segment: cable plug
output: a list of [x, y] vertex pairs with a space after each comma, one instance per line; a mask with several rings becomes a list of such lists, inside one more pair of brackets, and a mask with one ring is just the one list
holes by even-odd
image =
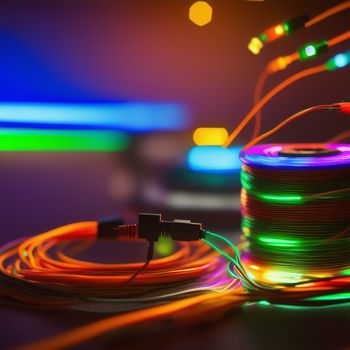
[[154, 242], [159, 240], [159, 238], [164, 237], [179, 241], [194, 241], [199, 240], [205, 237], [204, 231], [201, 223], [195, 223], [188, 220], [180, 220], [178, 219], [171, 221], [162, 220], [161, 214], [141, 213], [140, 212], [138, 224], [123, 224], [120, 218], [101, 221], [98, 225], [98, 238], [106, 239], [131, 240], [144, 239], [150, 242]]
[[117, 239], [144, 239], [153, 242], [158, 241], [160, 237], [164, 237], [179, 241], [195, 241], [204, 238], [204, 232], [200, 223], [194, 223], [188, 220], [180, 220], [168, 221], [162, 220], [161, 214], [139, 213], [139, 221], [137, 225], [119, 225], [113, 229]]
[[202, 223], [194, 223], [188, 220], [182, 220], [166, 221], [161, 219], [161, 214], [156, 214], [140, 213], [139, 216], [139, 222], [138, 226], [139, 234], [139, 238], [143, 238], [148, 240], [157, 241], [161, 237], [165, 237], [180, 241], [195, 241], [204, 238], [204, 232], [202, 229]]
[[341, 113], [346, 114], [350, 114], [350, 102], [340, 102], [342, 103], [337, 103], [333, 105], [331, 109], [333, 109], [339, 111]]
[[350, 114], [350, 102], [342, 102], [344, 103], [340, 103], [340, 112], [346, 114]]

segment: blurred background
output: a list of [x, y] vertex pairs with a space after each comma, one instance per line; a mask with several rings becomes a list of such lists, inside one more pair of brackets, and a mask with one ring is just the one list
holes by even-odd
[[[13, 122], [0, 123], [2, 148], [0, 155], [0, 243], [19, 236], [35, 234], [52, 227], [74, 221], [93, 220], [112, 214], [122, 215], [128, 221], [133, 221], [138, 211], [162, 211], [170, 218], [178, 217], [199, 220], [209, 227], [237, 231], [239, 224], [239, 162], [235, 161], [226, 168], [223, 154], [223, 167], [215, 168], [221, 155], [210, 149], [194, 151], [193, 131], [199, 127], [220, 127], [231, 131], [253, 105], [253, 93], [258, 75], [271, 59], [294, 51], [305, 43], [331, 38], [347, 30], [350, 22], [349, 11], [342, 12], [313, 27], [272, 43], [256, 57], [246, 48], [250, 39], [272, 25], [303, 14], [315, 15], [342, 1], [280, 1], [276, 0], [256, 1], [230, 0], [208, 1], [212, 9], [211, 22], [200, 27], [189, 19], [189, 9], [195, 1], [179, 0], [175, 1], [57, 0], [44, 1], [32, 0], [1, 0], [0, 11], [0, 118], [9, 117]], [[346, 69], [307, 78], [289, 87], [271, 101], [263, 110], [263, 129], [267, 130], [292, 113], [312, 105], [340, 101], [350, 96], [350, 73]], [[271, 138], [269, 142], [323, 141], [345, 129], [350, 125], [344, 116], [319, 112], [292, 124]], [[268, 79], [265, 92], [296, 71], [324, 62], [335, 53], [350, 49], [346, 40], [326, 54], [308, 62], [298, 62]], [[253, 128], [249, 125], [233, 145], [231, 156], [237, 158], [240, 146], [249, 140]], [[40, 117], [42, 122], [39, 128], [36, 119]]]
[[[180, 218], [203, 222], [205, 227], [222, 232], [232, 232], [238, 240], [240, 219], [239, 188], [239, 152], [242, 145], [250, 139], [253, 130], [250, 124], [228, 150], [219, 146], [195, 145], [193, 134], [197, 128], [224, 128], [231, 132], [253, 105], [254, 89], [259, 75], [269, 61], [279, 56], [290, 54], [306, 43], [328, 39], [349, 30], [350, 14], [347, 10], [316, 25], [270, 44], [256, 56], [246, 49], [250, 39], [273, 25], [306, 13], [312, 17], [341, 2], [336, 0], [274, 0], [256, 1], [234, 0], [209, 0], [212, 11], [211, 20], [201, 27], [189, 19], [189, 11], [195, 0], [157, 0], [0, 0], [0, 244], [21, 236], [37, 234], [51, 228], [75, 221], [94, 220], [112, 215], [122, 216], [126, 222], [135, 222], [137, 212], [163, 212], [168, 219]], [[200, 348], [204, 349], [234, 347], [249, 349], [344, 348], [348, 343], [348, 312], [307, 311], [302, 313], [271, 311], [248, 312], [244, 309], [237, 318], [226, 319], [204, 328], [157, 334], [152, 340], [139, 336], [122, 343], [129, 349], [168, 345], [166, 349]], [[268, 130], [289, 115], [309, 106], [342, 101], [350, 97], [350, 79], [349, 68], [306, 78], [285, 89], [263, 109], [263, 130]], [[96, 315], [35, 312], [3, 306], [1, 349], [22, 340], [34, 340], [95, 319]], [[319, 112], [294, 122], [272, 137], [267, 142], [309, 142], [324, 141], [350, 127], [349, 119], [337, 113]], [[337, 53], [349, 50], [350, 44], [345, 41], [315, 59], [294, 64], [269, 78], [264, 88], [265, 92], [289, 76], [301, 70], [324, 62]], [[104, 341], [103, 347], [120, 348], [119, 338], [113, 343], [112, 338]], [[132, 253], [142, 257], [146, 254], [143, 248]], [[311, 323], [315, 329], [326, 329], [312, 336]], [[225, 130], [219, 129], [220, 138], [225, 137]]]

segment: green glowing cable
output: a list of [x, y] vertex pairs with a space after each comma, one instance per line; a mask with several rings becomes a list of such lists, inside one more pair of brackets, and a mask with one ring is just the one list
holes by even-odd
[[333, 294], [323, 295], [307, 298], [304, 300], [311, 301], [331, 301], [346, 300], [350, 300], [350, 292], [344, 292], [342, 293], [337, 293]]
[[[209, 231], [205, 231], [205, 237], [209, 236], [221, 239], [227, 243], [234, 249], [235, 253], [237, 252], [236, 257], [236, 259], [235, 259], [207, 239], [208, 238], [206, 238], [202, 240], [206, 243], [221, 255], [226, 258], [229, 262], [233, 263], [237, 268], [241, 269], [241, 266], [239, 260], [236, 260], [239, 255], [239, 253], [237, 249], [230, 241], [223, 237], [219, 235], [213, 233]], [[234, 273], [228, 268], [228, 272], [230, 276], [238, 279], [244, 282], [244, 279], [240, 276]]]
[[[258, 289], [265, 289], [255, 282], [252, 277], [245, 269], [240, 260], [240, 254], [236, 246], [226, 238], [220, 235], [213, 233], [209, 231], [205, 231], [206, 239], [202, 240], [209, 245], [220, 254], [223, 256], [231, 263], [235, 266], [240, 275], [237, 275], [231, 268], [231, 264], [228, 265], [227, 269], [228, 273], [231, 277], [236, 278], [242, 281], [243, 285], [247, 290]], [[219, 248], [213, 243], [208, 240], [209, 237], [216, 238], [229, 245], [233, 250], [235, 254], [235, 258], [232, 257], [225, 252]]]
[[271, 303], [265, 300], [261, 301], [256, 304], [263, 306], [264, 307], [273, 307], [291, 310], [310, 310], [329, 309], [350, 307], [350, 302], [346, 302], [337, 304], [321, 305], [295, 305], [279, 304]]
[[221, 240], [230, 246], [233, 250], [235, 254], [235, 257], [239, 263], [240, 261], [240, 254], [236, 246], [228, 239], [227, 238], [209, 231], [206, 231], [205, 234], [210, 236]]

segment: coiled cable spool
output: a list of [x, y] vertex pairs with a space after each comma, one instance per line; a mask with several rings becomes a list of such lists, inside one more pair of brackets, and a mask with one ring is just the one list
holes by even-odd
[[306, 281], [350, 274], [350, 145], [340, 144], [283, 144], [281, 145], [260, 145], [249, 148], [240, 155], [243, 165], [241, 174], [242, 188], [241, 196], [242, 212], [242, 226], [244, 246], [242, 260], [256, 280], [270, 284], [295, 284]]

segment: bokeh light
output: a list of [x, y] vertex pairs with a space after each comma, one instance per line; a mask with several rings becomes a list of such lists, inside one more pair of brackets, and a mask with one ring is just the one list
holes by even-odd
[[193, 137], [194, 143], [199, 146], [209, 145], [214, 146], [219, 146], [223, 145], [226, 140], [228, 136], [228, 131], [224, 128], [197, 128], [194, 132]]
[[207, 2], [203, 1], [196, 1], [190, 8], [189, 13], [189, 17], [191, 21], [199, 26], [203, 26], [211, 22], [212, 18], [212, 8]]

